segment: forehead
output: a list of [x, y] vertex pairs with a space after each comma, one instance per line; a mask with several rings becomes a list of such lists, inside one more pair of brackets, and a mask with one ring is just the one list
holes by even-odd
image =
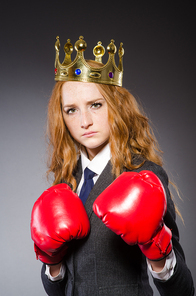
[[84, 98], [89, 99], [103, 98], [103, 97], [97, 87], [96, 84], [92, 83], [70, 81], [69, 81], [67, 82], [65, 82], [62, 87], [62, 99], [65, 100], [71, 100], [80, 98], [80, 99]]

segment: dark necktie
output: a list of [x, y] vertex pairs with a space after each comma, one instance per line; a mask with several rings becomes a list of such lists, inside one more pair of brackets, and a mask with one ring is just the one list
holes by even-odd
[[86, 201], [89, 194], [91, 190], [94, 185], [93, 178], [95, 174], [94, 172], [87, 168], [84, 171], [84, 182], [81, 189], [80, 194], [79, 196], [83, 203], [84, 205]]

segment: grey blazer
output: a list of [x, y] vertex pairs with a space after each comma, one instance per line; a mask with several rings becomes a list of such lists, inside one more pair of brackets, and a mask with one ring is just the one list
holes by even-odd
[[[85, 206], [91, 225], [91, 230], [89, 235], [84, 239], [70, 242], [68, 254], [64, 257], [64, 263], [66, 266], [66, 274], [64, 279], [56, 282], [51, 282], [45, 274], [45, 264], [43, 264], [41, 275], [44, 287], [47, 294], [51, 296], [65, 295], [70, 296], [115, 296], [119, 295], [126, 296], [152, 296], [153, 292], [149, 284], [147, 272], [146, 258], [142, 253], [137, 245], [133, 246], [128, 245], [118, 236], [105, 226], [99, 218], [94, 213], [92, 207], [95, 200], [103, 190], [109, 186], [113, 180], [111, 169], [111, 164], [109, 161], [107, 165], [94, 186], [86, 202]], [[179, 243], [179, 236], [177, 227], [175, 221], [175, 212], [168, 188], [168, 178], [163, 168], [147, 160], [140, 168], [133, 171], [149, 170], [154, 172], [162, 182], [165, 188], [167, 195], [168, 209], [165, 218], [165, 223], [172, 231], [172, 238], [174, 251], [177, 259], [174, 275], [166, 282], [154, 280], [154, 282], [161, 295], [170, 296], [194, 296], [194, 290], [192, 278], [189, 270], [186, 265], [183, 251]], [[81, 178], [82, 172], [80, 160], [75, 175], [78, 185]]]

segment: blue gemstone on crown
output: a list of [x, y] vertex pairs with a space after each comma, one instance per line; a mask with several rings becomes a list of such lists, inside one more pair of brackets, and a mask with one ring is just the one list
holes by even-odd
[[111, 78], [115, 77], [114, 76], [113, 72], [109, 72], [109, 77]]
[[81, 73], [81, 68], [80, 70], [79, 68], [75, 70], [75, 73], [78, 77]]

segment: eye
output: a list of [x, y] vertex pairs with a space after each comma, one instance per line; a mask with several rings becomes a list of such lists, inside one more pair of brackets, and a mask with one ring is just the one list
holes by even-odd
[[76, 109], [75, 108], [71, 108], [67, 110], [66, 109], [66, 114], [72, 114], [76, 112]]
[[91, 107], [95, 109], [97, 109], [101, 107], [103, 105], [100, 103], [96, 102], [92, 104]]

